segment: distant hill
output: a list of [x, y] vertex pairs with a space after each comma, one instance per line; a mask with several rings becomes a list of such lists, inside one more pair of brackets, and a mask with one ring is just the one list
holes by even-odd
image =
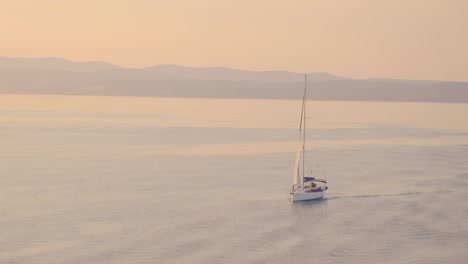
[[117, 69], [121, 67], [109, 63], [96, 61], [90, 62], [72, 62], [64, 59], [58, 58], [18, 58], [0, 57], [0, 69], [33, 69], [52, 70], [67, 71], [88, 72]]
[[[294, 82], [303, 79], [304, 74], [285, 71], [250, 71], [220, 67], [200, 68], [184, 67], [173, 65], [159, 65], [143, 69], [145, 70], [157, 73], [179, 79], [208, 80], [224, 80], [250, 82]], [[308, 73], [309, 79], [315, 81], [322, 81], [345, 80], [346, 78], [324, 73]]]
[[[36, 59], [0, 57], [0, 93], [15, 94], [111, 95], [134, 96], [184, 97], [225, 98], [297, 99], [302, 97], [303, 82], [303, 74], [285, 71], [248, 71], [221, 67], [205, 68], [194, 68], [171, 65], [162, 65], [139, 69], [130, 69], [103, 62], [74, 62], [57, 58], [42, 58]], [[310, 92], [310, 98], [318, 100], [400, 101], [437, 102], [453, 102], [468, 103], [468, 82], [448, 82], [424, 80], [367, 79], [363, 80], [351, 79], [324, 73], [308, 73]]]

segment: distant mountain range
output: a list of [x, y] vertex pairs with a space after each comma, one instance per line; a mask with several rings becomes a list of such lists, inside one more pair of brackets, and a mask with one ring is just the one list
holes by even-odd
[[[125, 68], [105, 62], [74, 62], [58, 58], [36, 58], [38, 59], [0, 57], [0, 93], [9, 94], [42, 94], [87, 95], [136, 96], [227, 98], [297, 99], [301, 99], [302, 94], [304, 74], [285, 71], [249, 71], [222, 67], [200, 68], [195, 68], [172, 65], [161, 65], [139, 69]], [[351, 79], [324, 73], [307, 73], [310, 87], [310, 98], [320, 100], [400, 101], [455, 102], [468, 103], [468, 82], [454, 82], [423, 80], [365, 79]]]

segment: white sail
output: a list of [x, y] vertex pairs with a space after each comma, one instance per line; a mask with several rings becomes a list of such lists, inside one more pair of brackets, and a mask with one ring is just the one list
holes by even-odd
[[294, 174], [293, 185], [301, 184], [299, 183], [301, 182], [300, 180], [299, 163], [301, 155], [302, 147], [302, 142], [299, 142], [297, 151], [296, 153], [296, 157], [294, 169]]
[[[296, 157], [294, 169], [294, 174], [293, 186], [297, 186], [298, 185], [302, 186], [303, 184], [303, 179], [304, 175], [301, 177], [299, 165], [301, 157], [301, 151], [302, 153], [302, 158], [304, 158], [305, 152], [304, 154], [305, 138], [305, 124], [306, 112], [305, 114], [306, 106], [306, 87], [305, 85], [303, 100], [302, 99], [301, 117], [299, 129], [299, 135], [298, 148], [296, 153]], [[307, 77], [305, 76], [305, 80], [307, 80]], [[303, 162], [304, 164], [304, 159]], [[304, 168], [303, 171], [304, 173]]]

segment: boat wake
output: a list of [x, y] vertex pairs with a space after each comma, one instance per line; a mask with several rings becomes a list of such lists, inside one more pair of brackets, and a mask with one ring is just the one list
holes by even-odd
[[424, 192], [403, 192], [405, 193], [389, 194], [367, 194], [348, 196], [336, 196], [326, 197], [322, 199], [325, 200], [342, 199], [351, 198], [367, 198], [386, 197], [393, 197], [411, 195], [417, 195], [426, 193]]

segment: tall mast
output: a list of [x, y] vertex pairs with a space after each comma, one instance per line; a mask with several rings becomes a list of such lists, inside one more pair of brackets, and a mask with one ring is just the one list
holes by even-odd
[[302, 173], [302, 177], [301, 184], [302, 188], [304, 184], [305, 170], [305, 151], [306, 133], [306, 109], [307, 95], [306, 90], [307, 92], [307, 75], [305, 75], [305, 79], [304, 96], [303, 118], [304, 118], [303, 122], [304, 126], [303, 133], [303, 145], [302, 143], [303, 152]]

